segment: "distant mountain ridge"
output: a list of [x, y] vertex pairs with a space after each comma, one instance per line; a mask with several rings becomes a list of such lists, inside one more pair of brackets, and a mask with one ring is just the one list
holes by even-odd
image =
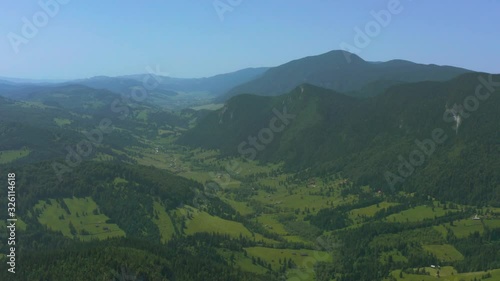
[[22, 78], [6, 77], [0, 76], [0, 83], [4, 84], [15, 83], [20, 83], [39, 84], [45, 84], [62, 83], [68, 81], [67, 79], [28, 79]]
[[[204, 78], [175, 78], [159, 76], [154, 78], [149, 74], [141, 74], [117, 77], [99, 76], [86, 79], [73, 80], [62, 83], [26, 83], [14, 82], [6, 80], [0, 80], [0, 95], [17, 100], [38, 100], [42, 99], [47, 100], [51, 91], [59, 91], [79, 86], [82, 96], [74, 96], [79, 99], [86, 99], [85, 92], [92, 93], [98, 91], [103, 93], [107, 91], [121, 96], [125, 99], [133, 96], [135, 92], [140, 91], [140, 95], [145, 92], [145, 98], [143, 101], [148, 104], [165, 108], [174, 108], [179, 109], [202, 104], [210, 103], [214, 97], [223, 93], [237, 85], [250, 80], [262, 74], [268, 68], [249, 68], [230, 73]], [[99, 99], [98, 95], [91, 97]], [[109, 102], [108, 98], [107, 100], [102, 102]], [[146, 79], [147, 86], [144, 81]], [[17, 80], [24, 81], [23, 79]]]
[[[209, 77], [201, 78], [177, 78], [162, 76], [157, 76], [158, 80], [147, 80], [152, 85], [156, 85], [152, 91], [168, 96], [174, 96], [181, 92], [193, 93], [197, 92], [214, 96], [220, 95], [228, 91], [229, 89], [258, 77], [269, 68], [261, 67], [263, 68], [248, 68], [229, 73], [221, 74]], [[152, 74], [145, 73], [139, 74], [113, 77], [105, 76], [97, 76], [89, 78], [67, 81], [63, 83], [67, 85], [72, 84], [78, 84], [97, 89], [104, 89], [122, 94], [130, 94], [134, 87], [144, 87], [144, 79], [151, 76]]]
[[[258, 78], [238, 86], [227, 92], [220, 100], [226, 100], [231, 97], [239, 94], [248, 93], [267, 96], [273, 96], [289, 92], [300, 84], [305, 83], [349, 94], [355, 96], [372, 96], [380, 93], [384, 90], [396, 83], [405, 82], [432, 81], [443, 81], [451, 79], [457, 76], [472, 71], [456, 67], [419, 64], [403, 60], [393, 60], [385, 62], [368, 62], [356, 55], [336, 50], [324, 54], [297, 59], [276, 67], [271, 68]], [[391, 81], [387, 86], [375, 91], [365, 87], [380, 80]], [[350, 61], [346, 60], [346, 56], [350, 57]]]
[[[217, 96], [223, 94], [232, 88], [243, 83], [250, 81], [258, 77], [270, 68], [264, 67], [259, 68], [246, 68], [234, 72], [226, 73], [208, 77], [198, 78], [179, 78], [160, 76], [162, 87], [175, 91], [190, 92], [208, 92], [212, 95], [216, 95]], [[137, 75], [129, 75], [118, 77], [119, 78], [124, 78], [142, 81], [147, 74], [139, 74]]]
[[[217, 98], [217, 102], [222, 102], [235, 95], [247, 93], [268, 96], [272, 96], [287, 93], [299, 85], [305, 83], [341, 92], [348, 95], [361, 97], [374, 96], [383, 92], [391, 86], [407, 82], [432, 81], [444, 81], [472, 71], [466, 69], [450, 66], [426, 65], [398, 59], [382, 62], [370, 62], [364, 60], [357, 55], [338, 50], [334, 50], [323, 54], [297, 59], [275, 67], [246, 68], [233, 72], [202, 78], [178, 78], [159, 76], [161, 82], [154, 88], [157, 93], [166, 97], [175, 96], [179, 93], [188, 93], [205, 94]], [[130, 94], [132, 88], [142, 86], [144, 78], [151, 74], [136, 74], [113, 77], [99, 76], [84, 79], [68, 80], [43, 80], [8, 78], [0, 78], [0, 84], [36, 84], [40, 85], [53, 84], [79, 84], [98, 89], [104, 89], [123, 94]]]

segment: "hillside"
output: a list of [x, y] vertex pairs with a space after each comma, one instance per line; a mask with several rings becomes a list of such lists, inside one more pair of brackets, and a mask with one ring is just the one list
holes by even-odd
[[[473, 73], [444, 82], [423, 82], [402, 84], [390, 88], [383, 94], [374, 98], [361, 100], [343, 95], [333, 91], [305, 84], [284, 95], [273, 97], [245, 95], [237, 96], [229, 100], [224, 108], [210, 114], [179, 139], [179, 143], [213, 149], [219, 149], [225, 154], [276, 162], [283, 161], [289, 170], [302, 171], [303, 176], [341, 172], [359, 184], [365, 184], [386, 190], [397, 188], [416, 190], [442, 198], [462, 202], [480, 202], [498, 205], [499, 199], [498, 189], [499, 175], [495, 172], [500, 168], [498, 134], [500, 130], [496, 122], [500, 117], [498, 110], [500, 99], [498, 89], [485, 102], [480, 102], [478, 110], [470, 113], [465, 112], [458, 130], [454, 130], [455, 122], [450, 114], [445, 115], [447, 120], [442, 119], [447, 107], [451, 108], [455, 103], [463, 105], [470, 95], [474, 95], [479, 76], [488, 78], [487, 74]], [[425, 155], [423, 160], [407, 178], [399, 174], [398, 168], [403, 162], [399, 156], [408, 161], [411, 153], [420, 148], [415, 142], [432, 138], [435, 128], [447, 138], [441, 145], [436, 143], [433, 152]], [[257, 136], [261, 129], [270, 127], [270, 122], [275, 114], [273, 109], [283, 112], [286, 108], [287, 113], [295, 115], [283, 131], [274, 133], [268, 144], [265, 136], [253, 148], [249, 136]], [[492, 81], [500, 80], [497, 74]]]
[[[356, 55], [342, 51], [332, 51], [324, 54], [302, 58], [269, 69], [261, 76], [251, 81], [235, 87], [226, 93], [220, 100], [227, 99], [235, 95], [247, 93], [268, 96], [273, 96], [288, 92], [299, 85], [305, 83], [341, 92], [348, 92], [356, 96], [372, 96], [382, 92], [396, 82], [439, 81], [447, 80], [470, 71], [465, 69], [448, 66], [425, 65], [403, 60], [393, 60], [386, 62], [372, 62], [366, 61]], [[380, 80], [390, 81], [378, 91], [364, 88], [366, 84], [375, 83]], [[384, 84], [378, 83], [379, 87]]]
[[[233, 97], [219, 111], [197, 111], [190, 109], [175, 112], [145, 103], [119, 104], [129, 109], [127, 116], [109, 109], [118, 94], [79, 85], [70, 85], [23, 91], [13, 99], [0, 98], [0, 170], [16, 172], [16, 196], [23, 205], [17, 209], [18, 264], [24, 268], [17, 273], [20, 280], [87, 280], [89, 272], [101, 279], [187, 280], [278, 280], [298, 278], [309, 281], [354, 280], [380, 280], [384, 277], [405, 275], [436, 274], [429, 265], [441, 262], [443, 276], [479, 278], [489, 269], [493, 277], [498, 275], [500, 208], [493, 208], [498, 202], [498, 124], [498, 93], [482, 97], [478, 108], [463, 120], [457, 133], [442, 117], [447, 104], [462, 103], [477, 88], [479, 75], [489, 81], [488, 74], [467, 74], [446, 82], [397, 83], [383, 94], [369, 99], [360, 99], [305, 83], [285, 95], [268, 97], [247, 94]], [[431, 138], [434, 128], [442, 128], [448, 137], [404, 183], [397, 182], [393, 190], [384, 179], [385, 171], [398, 174], [399, 154], [407, 157], [417, 147], [413, 141]], [[0, 261], [6, 259], [8, 228], [0, 229]], [[112, 130], [89, 137], [88, 132], [95, 130], [105, 118], [112, 122]], [[1, 212], [0, 226], [4, 225], [7, 212]], [[6, 271], [1, 271], [0, 278], [8, 279]], [[92, 153], [85, 149], [90, 140]], [[470, 219], [479, 214], [480, 220]]]
[[[202, 187], [199, 183], [150, 167], [112, 163], [100, 163], [90, 162], [82, 164], [71, 176], [61, 181], [52, 176], [51, 162], [41, 162], [34, 165], [27, 165], [16, 168], [20, 187], [18, 196], [23, 199], [23, 208], [18, 208], [17, 217], [30, 227], [18, 233], [17, 251], [19, 264], [23, 264], [24, 270], [17, 272], [19, 280], [33, 280], [43, 278], [49, 280], [89, 280], [88, 273], [109, 280], [136, 278], [143, 280], [215, 280], [274, 280], [273, 276], [264, 277], [244, 272], [228, 266], [209, 241], [225, 239], [216, 235], [194, 235], [188, 239], [172, 234], [164, 239], [169, 243], [159, 243], [164, 234], [158, 226], [163, 220], [173, 224], [173, 213], [177, 207], [186, 204], [191, 204]], [[5, 281], [9, 273], [3, 270], [0, 274]], [[34, 238], [44, 243], [27, 243]], [[169, 215], [158, 219], [159, 212]], [[0, 216], [4, 222], [6, 213], [2, 213]], [[183, 231], [179, 224], [175, 231]], [[2, 230], [0, 236], [4, 237], [7, 233]], [[193, 265], [197, 267], [196, 271], [191, 270]], [[217, 199], [213, 199], [213, 204], [217, 205]], [[5, 247], [4, 243], [0, 241], [0, 247]]]

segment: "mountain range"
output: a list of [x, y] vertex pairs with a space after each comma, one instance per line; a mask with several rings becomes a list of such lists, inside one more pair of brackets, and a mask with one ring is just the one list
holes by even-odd
[[[488, 94], [488, 99], [483, 101], [475, 97], [475, 89], [484, 81], [500, 81], [500, 75], [490, 76], [483, 73], [468, 73], [444, 82], [429, 81], [394, 85], [377, 97], [360, 99], [331, 90], [307, 84], [302, 84], [287, 94], [270, 97], [251, 95], [239, 95], [230, 99], [223, 108], [209, 114], [178, 140], [180, 144], [220, 150], [227, 155], [240, 156], [249, 160], [260, 160], [264, 162], [284, 162], [289, 171], [302, 172], [307, 176], [341, 172], [361, 185], [368, 184], [387, 191], [395, 186], [408, 190], [418, 190], [440, 197], [452, 197], [459, 201], [499, 202], [498, 188], [500, 163], [496, 159], [500, 153], [499, 132], [499, 115], [500, 98], [498, 89]], [[443, 144], [428, 144], [437, 130], [447, 137]], [[467, 112], [471, 100], [477, 101], [479, 109]], [[424, 160], [410, 168], [407, 163], [422, 156]], [[458, 127], [452, 113], [454, 106], [456, 116], [461, 115]], [[466, 191], [471, 192], [467, 198], [458, 196]], [[287, 120], [283, 119], [284, 114], [290, 116]], [[277, 118], [284, 121], [271, 121]]]
[[[269, 281], [288, 280], [345, 281], [446, 280], [500, 280], [500, 111], [500, 76], [453, 67], [418, 64], [406, 61], [369, 62], [349, 53], [334, 51], [321, 55], [299, 59], [277, 67], [248, 69], [206, 78], [183, 79], [143, 74], [114, 77], [101, 76], [69, 81], [43, 81], [6, 78], [0, 81], [0, 169], [9, 180], [9, 197], [2, 197], [6, 207], [15, 196], [16, 228], [13, 233], [10, 212], [0, 212], [0, 260], [5, 265], [17, 261], [16, 280], [86, 280]], [[0, 280], [13, 280], [11, 272], [1, 270]], [[147, 91], [142, 99], [135, 91]], [[15, 235], [15, 251], [9, 243]]]
[[260, 95], [277, 95], [289, 92], [300, 84], [305, 83], [345, 93], [355, 96], [373, 96], [379, 94], [392, 85], [405, 82], [430, 81], [443, 81], [471, 71], [466, 69], [450, 66], [426, 65], [403, 60], [393, 60], [385, 62], [372, 62], [366, 61], [354, 54], [343, 51], [336, 50], [324, 54], [302, 58], [271, 68], [259, 77], [232, 89], [223, 96], [221, 100], [243, 93], [250, 93]]

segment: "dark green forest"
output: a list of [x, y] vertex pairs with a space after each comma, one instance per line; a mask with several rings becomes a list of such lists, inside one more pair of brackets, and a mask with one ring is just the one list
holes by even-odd
[[[420, 65], [398, 60], [373, 65], [357, 57], [343, 77], [336, 77], [328, 87], [318, 87], [326, 78], [316, 73], [335, 73], [340, 53], [330, 53], [323, 57], [314, 57], [269, 69], [251, 69], [223, 77], [189, 80], [167, 80], [149, 99], [138, 101], [124, 95], [139, 83], [134, 76], [117, 79], [100, 77], [58, 85], [32, 85], [0, 84], [0, 177], [6, 179], [8, 173], [16, 173], [16, 275], [6, 271], [9, 232], [5, 226], [9, 213], [0, 210], [0, 280], [69, 280], [272, 281], [276, 280], [331, 281], [454, 280], [500, 280], [500, 112], [500, 92], [492, 81], [500, 81], [500, 76], [473, 72], [457, 68]], [[218, 105], [198, 100], [186, 108], [183, 90], [201, 87], [231, 98]], [[296, 77], [308, 74], [315, 77], [310, 82]], [[0, 198], [3, 206], [7, 206], [6, 191]]]

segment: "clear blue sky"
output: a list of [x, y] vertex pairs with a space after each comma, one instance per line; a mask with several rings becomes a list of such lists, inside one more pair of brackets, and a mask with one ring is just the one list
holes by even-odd
[[[386, 9], [390, 0], [353, 1], [349, 0], [244, 0], [231, 11], [224, 13], [224, 20], [220, 19], [215, 9], [213, 0], [146, 0], [142, 1], [120, 0], [72, 0], [61, 7], [34, 36], [18, 46], [19, 53], [15, 53], [9, 38], [12, 32], [22, 37], [23, 16], [33, 22], [33, 16], [42, 10], [37, 1], [3, 1], [0, 5], [0, 76], [27, 78], [60, 79], [82, 78], [98, 75], [112, 76], [145, 72], [145, 67], [159, 65], [161, 70], [175, 77], [204, 77], [248, 67], [275, 66], [294, 59], [338, 49], [342, 42], [354, 45], [355, 27], [363, 29], [373, 18], [370, 12]], [[500, 0], [467, 1], [401, 0], [402, 12], [392, 15], [391, 22], [373, 37], [368, 45], [360, 49], [359, 55], [366, 60], [382, 61], [398, 58], [423, 63], [458, 66], [485, 72], [500, 73]], [[221, 0], [222, 3], [235, 2], [239, 0]]]

